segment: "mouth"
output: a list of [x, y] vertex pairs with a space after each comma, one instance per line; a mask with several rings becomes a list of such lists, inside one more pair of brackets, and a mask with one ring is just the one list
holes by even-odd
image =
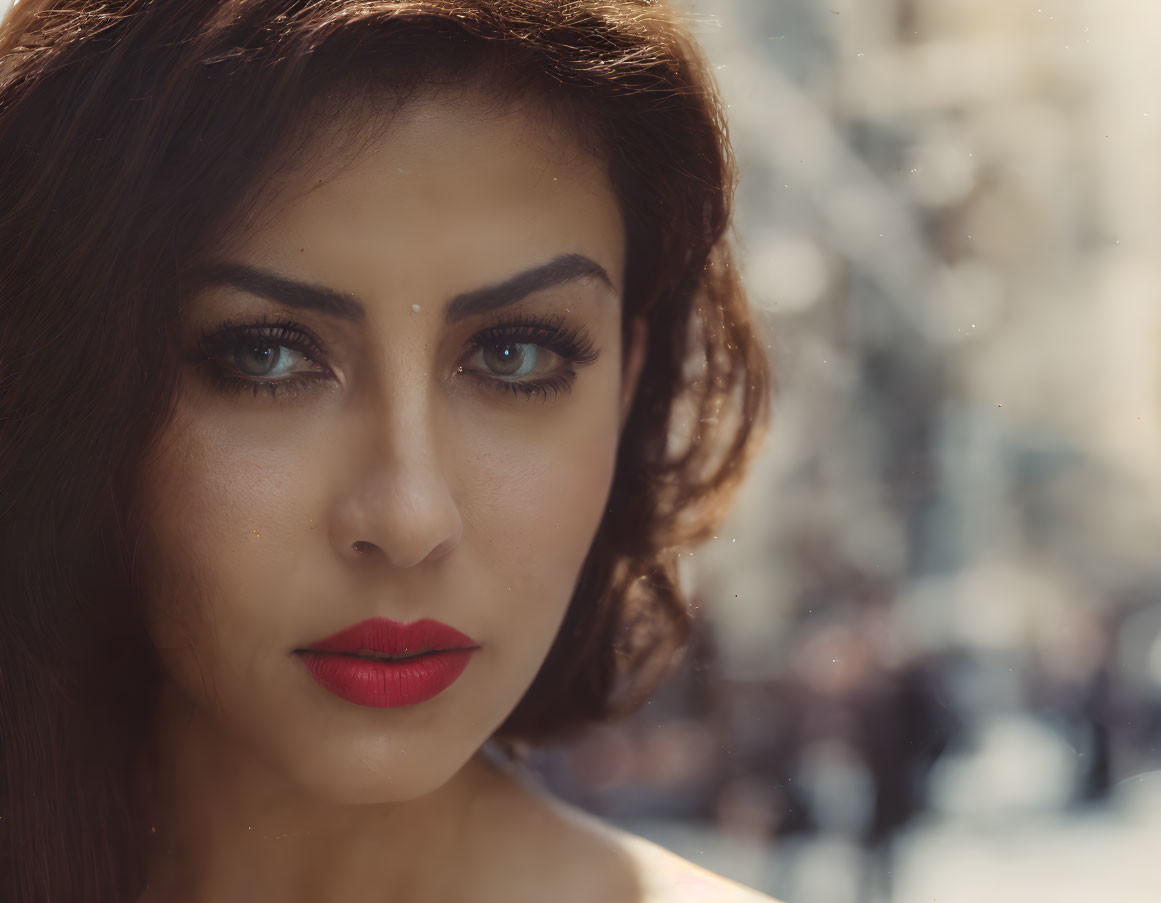
[[307, 647], [293, 650], [316, 681], [333, 694], [357, 705], [379, 708], [412, 706], [440, 694], [456, 681], [480, 646], [468, 636], [431, 618], [405, 625], [382, 617], [361, 622]]
[[[453, 651], [439, 649], [396, 655], [372, 652], [345, 652], [329, 653], [339, 656], [369, 661], [392, 662], [409, 661], [415, 659], [438, 654], [445, 651]], [[296, 650], [300, 652], [309, 652], [318, 650]]]

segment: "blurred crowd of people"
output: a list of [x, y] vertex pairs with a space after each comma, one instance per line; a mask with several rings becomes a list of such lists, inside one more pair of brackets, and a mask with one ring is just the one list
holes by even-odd
[[773, 431], [747, 491], [715, 541], [686, 558], [700, 629], [674, 677], [640, 713], [566, 748], [539, 752], [536, 765], [556, 791], [609, 818], [710, 824], [723, 836], [785, 846], [793, 837], [840, 837], [862, 852], [859, 900], [890, 900], [894, 840], [936, 819], [1066, 818], [1115, 805], [1134, 777], [1161, 768], [1161, 571], [1153, 547], [1161, 522], [1161, 313], [1156, 200], [1161, 198], [1161, 99], [1152, 91], [1161, 9], [1134, 2], [977, 0], [687, 0], [691, 28], [716, 62], [742, 175], [737, 226], [742, 262], [780, 380]]

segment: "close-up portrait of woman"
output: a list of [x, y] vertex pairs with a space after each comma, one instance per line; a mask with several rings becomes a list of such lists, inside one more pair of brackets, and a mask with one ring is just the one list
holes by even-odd
[[698, 616], [679, 580], [679, 556], [714, 534], [765, 435], [773, 381], [729, 245], [735, 170], [721, 101], [684, 20], [659, 0], [20, 0], [0, 23], [0, 900], [24, 903], [364, 903], [756, 901], [769, 898], [555, 798], [522, 776], [521, 756], [641, 708], [680, 656]]
[[0, 0], [0, 903], [1157, 903], [1161, 812], [1161, 257], [1161, 3], [1109, 0]]

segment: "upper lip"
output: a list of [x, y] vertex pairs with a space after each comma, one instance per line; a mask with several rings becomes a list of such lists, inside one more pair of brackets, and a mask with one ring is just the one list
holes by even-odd
[[458, 630], [433, 619], [424, 619], [410, 623], [403, 623], [381, 617], [366, 620], [351, 626], [307, 647], [305, 651], [329, 653], [373, 653], [393, 656], [397, 655], [479, 647], [475, 641]]

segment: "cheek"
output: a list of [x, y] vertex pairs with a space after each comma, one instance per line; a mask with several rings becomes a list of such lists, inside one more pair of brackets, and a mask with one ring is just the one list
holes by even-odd
[[301, 560], [298, 522], [303, 509], [296, 494], [304, 488], [292, 477], [287, 460], [243, 449], [216, 434], [211, 424], [203, 423], [175, 435], [142, 471], [142, 492], [151, 513], [138, 564], [154, 641], [173, 672], [187, 672], [194, 657], [202, 668], [230, 659], [242, 666], [256, 654], [276, 634], [263, 610], [274, 599], [285, 598], [280, 588], [294, 578], [294, 562]]
[[519, 613], [526, 625], [539, 624], [554, 632], [571, 596], [579, 572], [606, 507], [615, 461], [617, 437], [616, 422], [602, 406], [555, 424], [552, 432], [481, 459], [494, 463], [480, 469], [473, 481], [484, 490], [473, 495], [470, 509], [464, 512], [466, 528], [470, 525], [487, 568], [500, 583], [499, 590], [513, 594], [510, 612]]

